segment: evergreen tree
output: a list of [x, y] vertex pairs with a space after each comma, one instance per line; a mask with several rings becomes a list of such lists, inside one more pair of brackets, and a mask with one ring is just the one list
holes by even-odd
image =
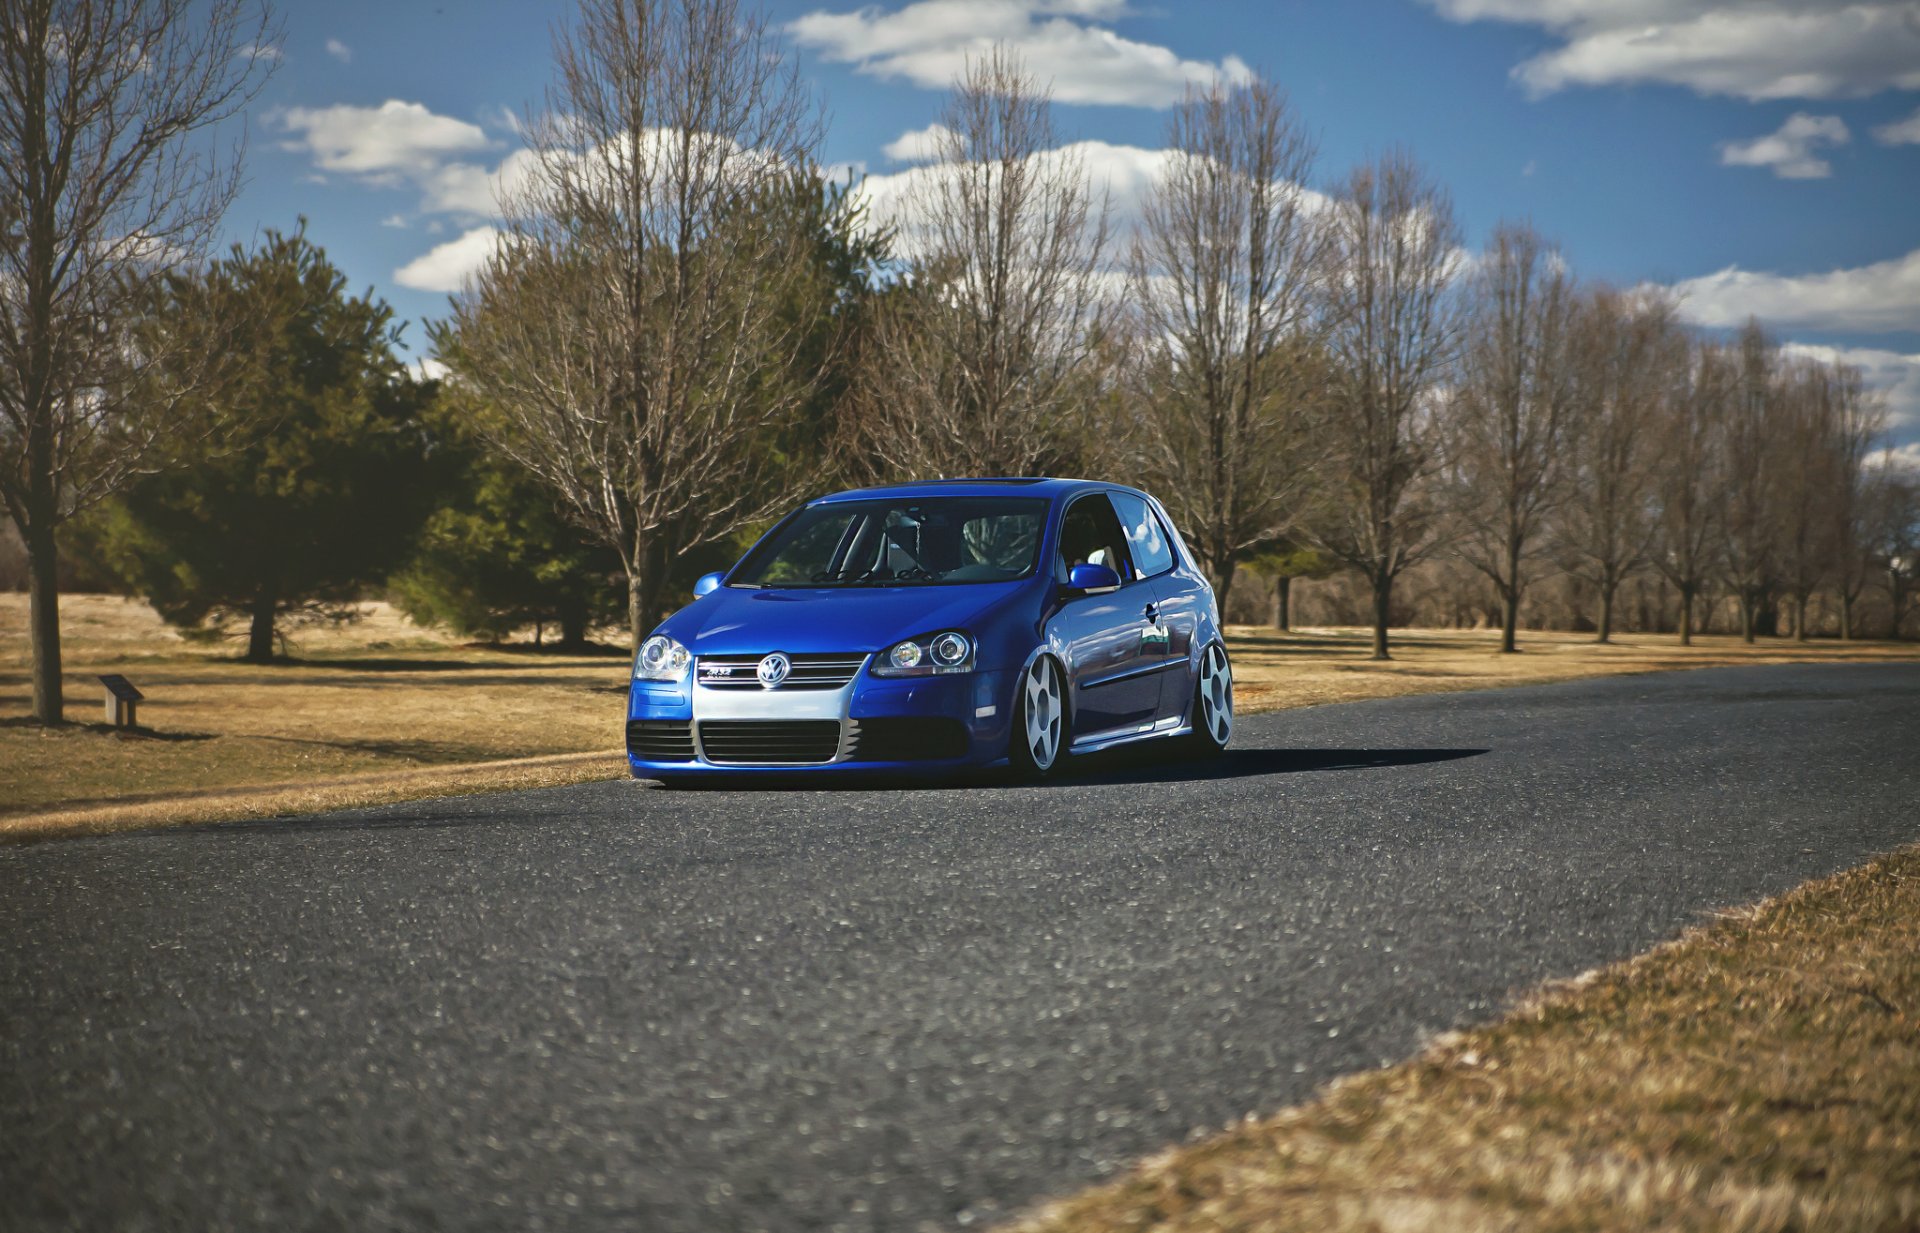
[[590, 626], [622, 619], [626, 600], [619, 556], [564, 520], [549, 490], [530, 474], [487, 447], [480, 425], [490, 412], [452, 390], [443, 390], [431, 415], [444, 500], [428, 517], [414, 554], [391, 582], [396, 603], [416, 621], [444, 623], [463, 636], [500, 640], [524, 625], [558, 624], [562, 650], [584, 650]]
[[[196, 336], [225, 344], [223, 370], [210, 396], [227, 423], [247, 426], [175, 467], [134, 483], [106, 512], [103, 530], [107, 554], [124, 580], [173, 624], [197, 624], [211, 615], [238, 614], [249, 620], [248, 660], [271, 660], [281, 618], [351, 601], [385, 577], [410, 548], [430, 495], [423, 416], [436, 387], [410, 379], [394, 353], [398, 330], [384, 301], [347, 295], [345, 278], [306, 237], [304, 225], [291, 235], [270, 231], [256, 250], [235, 246], [227, 257], [202, 270], [168, 276], [151, 320], [176, 343], [167, 352], [192, 355]], [[152, 397], [166, 397], [167, 372], [158, 371]]]

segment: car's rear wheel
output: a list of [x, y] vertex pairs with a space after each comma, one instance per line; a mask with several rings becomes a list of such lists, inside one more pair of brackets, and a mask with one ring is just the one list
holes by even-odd
[[1008, 761], [1016, 772], [1027, 778], [1042, 778], [1054, 772], [1063, 763], [1068, 735], [1066, 696], [1059, 667], [1051, 657], [1042, 654], [1022, 674], [1016, 692]]
[[1214, 642], [1202, 653], [1191, 716], [1192, 742], [1197, 750], [1206, 754], [1216, 754], [1225, 749], [1231, 738], [1234, 720], [1231, 665], [1223, 647]]

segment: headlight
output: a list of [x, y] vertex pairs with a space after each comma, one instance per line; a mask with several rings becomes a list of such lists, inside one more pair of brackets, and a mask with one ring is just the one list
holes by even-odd
[[905, 640], [891, 647], [874, 661], [871, 670], [873, 675], [883, 677], [900, 677], [963, 673], [974, 669], [975, 646], [966, 635], [956, 631], [947, 631], [930, 637]]
[[643, 641], [636, 659], [633, 674], [635, 679], [657, 681], [678, 681], [684, 675], [691, 660], [690, 651], [670, 637], [656, 634]]

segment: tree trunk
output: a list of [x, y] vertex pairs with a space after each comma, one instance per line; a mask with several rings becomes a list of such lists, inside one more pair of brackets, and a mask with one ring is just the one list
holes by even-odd
[[1794, 623], [1795, 640], [1803, 643], [1809, 640], [1807, 624], [1808, 597], [1805, 593], [1795, 596]]
[[1237, 572], [1237, 562], [1229, 560], [1214, 581], [1216, 604], [1220, 621], [1224, 624], [1227, 619], [1228, 598]]
[[1392, 573], [1382, 570], [1375, 573], [1373, 580], [1374, 617], [1371, 659], [1376, 660], [1391, 660], [1388, 642], [1388, 623], [1390, 614]]
[[1616, 583], [1603, 582], [1601, 586], [1601, 601], [1596, 642], [1602, 644], [1610, 643], [1615, 602]]
[[662, 537], [656, 534], [644, 540], [637, 538], [632, 558], [628, 566], [630, 634], [635, 649], [648, 636], [659, 619], [666, 564]]
[[562, 604], [557, 614], [561, 633], [559, 648], [564, 651], [577, 652], [586, 648], [589, 617], [585, 602], [569, 601]]
[[1694, 594], [1692, 588], [1680, 587], [1681, 604], [1679, 624], [1680, 644], [1684, 646], [1692, 646], [1693, 620], [1693, 608]]
[[32, 666], [33, 715], [43, 725], [56, 726], [64, 723], [64, 703], [58, 605], [57, 551], [50, 518], [36, 517], [29, 530], [22, 532], [28, 556], [30, 603], [29, 619]]
[[543, 619], [535, 621], [535, 630], [534, 645], [536, 649], [540, 648], [543, 642], [544, 628], [545, 621]]
[[273, 659], [275, 647], [275, 622], [277, 607], [277, 599], [272, 589], [264, 586], [256, 593], [250, 612], [250, 623], [248, 649], [245, 657], [248, 662], [259, 663], [269, 663]]
[[1290, 611], [1290, 590], [1292, 577], [1284, 574], [1276, 578], [1275, 626], [1279, 632], [1291, 632]]
[[1854, 597], [1848, 594], [1842, 593], [1840, 597], [1840, 636], [1843, 641], [1852, 641], [1855, 637], [1852, 618], [1853, 612]]
[[1509, 539], [1506, 551], [1506, 580], [1501, 589], [1503, 603], [1501, 653], [1517, 653], [1517, 630], [1518, 608], [1522, 592], [1519, 575], [1520, 563], [1520, 544], [1515, 540]]
[[1744, 590], [1738, 597], [1738, 608], [1741, 625], [1741, 635], [1743, 643], [1752, 644], [1756, 642], [1756, 625], [1757, 615], [1755, 611], [1754, 598]]

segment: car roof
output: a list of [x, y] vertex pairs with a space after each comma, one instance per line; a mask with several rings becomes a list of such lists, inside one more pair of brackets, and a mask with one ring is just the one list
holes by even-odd
[[947, 496], [1032, 496], [1051, 500], [1083, 491], [1122, 488], [1126, 486], [1082, 479], [1051, 477], [988, 477], [947, 479], [903, 483], [848, 490], [818, 498], [810, 504], [885, 498]]

